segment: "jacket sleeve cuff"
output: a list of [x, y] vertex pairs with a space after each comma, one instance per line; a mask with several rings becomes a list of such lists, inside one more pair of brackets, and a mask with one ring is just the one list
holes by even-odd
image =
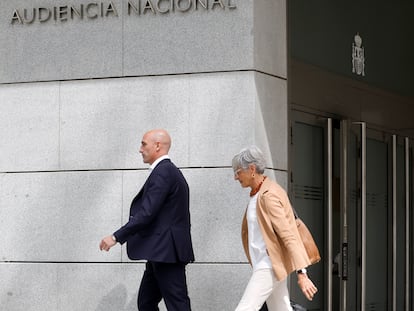
[[115, 232], [114, 231], [113, 235], [118, 243], [122, 244], [121, 245], [125, 243], [126, 242], [126, 238], [121, 237], [123, 236], [119, 233], [119, 230]]

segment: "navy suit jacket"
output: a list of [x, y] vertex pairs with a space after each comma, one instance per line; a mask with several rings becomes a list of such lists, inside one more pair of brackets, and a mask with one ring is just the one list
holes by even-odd
[[113, 234], [121, 245], [127, 241], [127, 253], [129, 258], [134, 260], [145, 259], [149, 261], [173, 263], [188, 263], [194, 261], [194, 256], [190, 231], [189, 190], [187, 182], [179, 169], [168, 159], [164, 159], [155, 167], [142, 188], [133, 200], [131, 204], [129, 221]]

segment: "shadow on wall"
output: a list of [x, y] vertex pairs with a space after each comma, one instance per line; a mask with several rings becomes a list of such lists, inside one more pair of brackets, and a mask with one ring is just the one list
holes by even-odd
[[106, 295], [102, 298], [97, 307], [94, 311], [106, 311], [110, 310], [125, 311], [136, 311], [137, 305], [136, 296], [127, 304], [128, 295], [126, 287], [120, 284], [114, 288]]

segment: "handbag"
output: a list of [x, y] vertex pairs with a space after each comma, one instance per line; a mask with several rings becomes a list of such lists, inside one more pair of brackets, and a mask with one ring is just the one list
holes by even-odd
[[321, 260], [320, 254], [317, 246], [310, 231], [305, 224], [298, 216], [296, 212], [292, 207], [294, 214], [299, 234], [301, 238], [308, 256], [311, 263], [311, 264], [315, 264]]

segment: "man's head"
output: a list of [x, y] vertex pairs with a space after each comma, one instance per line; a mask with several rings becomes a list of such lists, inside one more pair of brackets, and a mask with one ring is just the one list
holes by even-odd
[[142, 139], [141, 144], [139, 151], [142, 155], [144, 163], [152, 164], [156, 160], [163, 155], [167, 155], [171, 145], [171, 139], [167, 131], [163, 129], [155, 129], [149, 131], [145, 133]]

